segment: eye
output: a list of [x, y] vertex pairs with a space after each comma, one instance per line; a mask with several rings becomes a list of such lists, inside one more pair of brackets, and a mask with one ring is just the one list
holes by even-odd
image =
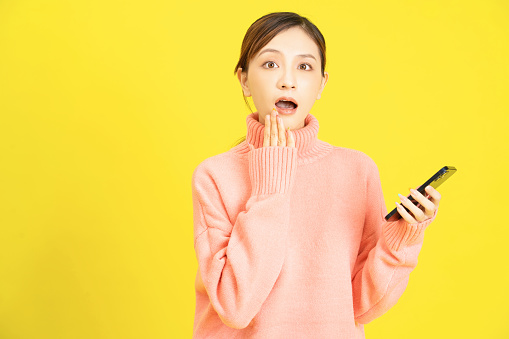
[[[276, 64], [272, 61], [268, 61], [266, 62], [261, 66], [268, 64]], [[274, 68], [272, 67], [267, 67], [270, 68]]]
[[[313, 69], [311, 65], [307, 63], [304, 63], [300, 65], [299, 64], [299, 69], [307, 70], [309, 70]], [[275, 62], [271, 61], [269, 61], [265, 62], [262, 66], [264, 66], [268, 64], [272, 64], [275, 65]], [[301, 68], [300, 66], [302, 66], [303, 65], [310, 67], [308, 68]], [[275, 68], [273, 67], [263, 67], [266, 68]]]
[[[310, 65], [306, 63], [302, 64], [299, 66], [304, 65], [310, 66], [309, 67], [309, 69], [312, 69], [311, 65]], [[301, 69], [302, 69], [302, 68], [301, 67]]]

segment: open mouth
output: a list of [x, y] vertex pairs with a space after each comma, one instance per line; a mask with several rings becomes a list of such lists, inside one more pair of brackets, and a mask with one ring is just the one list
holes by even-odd
[[298, 105], [295, 99], [291, 98], [290, 98], [285, 97], [277, 99], [277, 100], [275, 104], [278, 113], [283, 114], [293, 114], [296, 112]]

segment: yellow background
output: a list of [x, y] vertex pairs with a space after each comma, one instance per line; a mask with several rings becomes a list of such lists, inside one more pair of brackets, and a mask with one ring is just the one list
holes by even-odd
[[367, 338], [509, 338], [508, 218], [507, 213], [509, 155], [509, 5], [507, 1], [270, 1], [244, 2], [0, 0], [0, 338], [191, 338], [195, 306], [194, 283], [197, 266], [193, 244], [191, 177], [193, 169], [206, 158], [227, 151], [234, 141], [246, 134], [245, 116], [250, 113], [243, 101], [240, 86], [233, 72], [247, 27], [259, 17], [273, 11], [293, 11], [309, 18], [325, 34], [329, 83], [311, 111], [320, 121], [319, 138], [332, 144], [361, 150], [373, 158], [379, 167], [387, 208], [392, 209], [399, 193], [406, 194], [446, 164], [458, 167], [458, 172], [439, 189], [443, 196], [436, 221], [427, 229], [418, 264], [402, 297], [392, 309], [365, 327]]

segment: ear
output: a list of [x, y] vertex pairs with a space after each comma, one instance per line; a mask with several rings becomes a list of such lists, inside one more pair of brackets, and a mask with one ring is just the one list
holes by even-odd
[[324, 76], [322, 77], [322, 81], [320, 89], [318, 93], [317, 100], [321, 98], [321, 94], [328, 80], [328, 73], [326, 72], [324, 72]]
[[248, 97], [252, 96], [251, 95], [247, 81], [247, 74], [246, 72], [242, 72], [242, 68], [238, 68], [237, 71], [237, 76], [241, 85], [244, 95], [244, 96]]

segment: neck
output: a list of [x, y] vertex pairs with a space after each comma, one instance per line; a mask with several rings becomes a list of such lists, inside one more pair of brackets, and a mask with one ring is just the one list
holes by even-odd
[[[317, 118], [311, 114], [309, 112], [304, 121], [304, 126], [298, 129], [292, 130], [292, 132], [295, 138], [295, 146], [298, 150], [299, 163], [306, 163], [324, 155], [330, 151], [331, 151], [333, 146], [318, 139], [319, 124]], [[246, 117], [247, 129], [246, 140], [232, 149], [232, 151], [239, 153], [245, 153], [249, 152], [249, 148], [248, 143], [254, 146], [255, 149], [263, 147], [264, 131], [265, 125], [259, 122], [259, 117], [258, 112], [254, 112]]]

